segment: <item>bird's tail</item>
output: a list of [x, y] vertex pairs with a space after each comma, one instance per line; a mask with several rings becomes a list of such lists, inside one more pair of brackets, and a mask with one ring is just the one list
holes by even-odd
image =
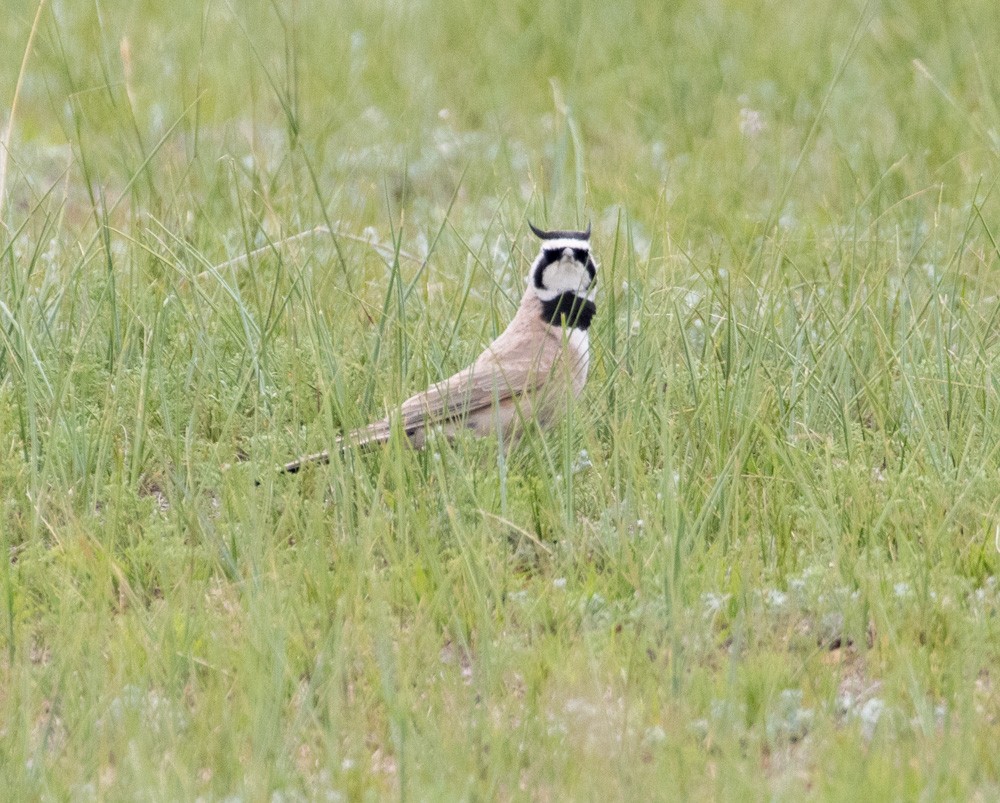
[[370, 447], [388, 441], [391, 430], [388, 420], [382, 420], [360, 428], [338, 438], [332, 450], [328, 449], [315, 453], [301, 456], [279, 467], [279, 473], [295, 474], [308, 465], [319, 465], [329, 463], [332, 451], [342, 451], [349, 447]]
[[330, 459], [330, 450], [324, 450], [320, 452], [301, 456], [287, 463], [280, 467], [280, 472], [292, 474], [299, 472], [305, 466], [313, 464], [322, 464], [329, 463]]

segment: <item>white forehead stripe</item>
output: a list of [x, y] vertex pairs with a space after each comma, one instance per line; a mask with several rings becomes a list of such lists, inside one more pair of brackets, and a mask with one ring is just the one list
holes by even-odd
[[553, 250], [562, 250], [566, 248], [575, 249], [584, 249], [589, 250], [590, 246], [589, 241], [580, 239], [570, 238], [556, 238], [550, 239], [542, 240], [541, 246], [542, 250], [548, 251]]

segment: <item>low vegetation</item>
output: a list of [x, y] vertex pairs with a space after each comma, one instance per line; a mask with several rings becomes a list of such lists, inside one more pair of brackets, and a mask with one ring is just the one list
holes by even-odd
[[[9, 799], [772, 799], [996, 799], [1000, 794], [1000, 340], [1000, 202], [1000, 20], [993, 0], [945, 4], [915, 0], [562, 4], [449, 2], [144, 3], [8, 0], [0, 43], [0, 604], [0, 780]], [[414, 453], [398, 441], [284, 478], [272, 468], [388, 411], [396, 401], [465, 365], [512, 317], [535, 246], [525, 221], [555, 228], [593, 225], [600, 284], [589, 385], [563, 425], [504, 453], [494, 441], [461, 438]]]

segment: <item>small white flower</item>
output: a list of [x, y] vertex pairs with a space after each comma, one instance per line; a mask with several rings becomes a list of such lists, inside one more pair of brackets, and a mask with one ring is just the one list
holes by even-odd
[[715, 592], [707, 592], [702, 595], [702, 603], [704, 607], [706, 616], [711, 616], [721, 611], [731, 595]]
[[741, 134], [748, 139], [754, 138], [764, 131], [766, 127], [766, 123], [763, 113], [758, 110], [749, 107], [745, 107], [740, 110], [739, 117], [739, 129]]
[[766, 596], [768, 604], [774, 607], [782, 607], [787, 601], [787, 594], [777, 589], [768, 589]]
[[804, 738], [808, 731], [814, 716], [812, 709], [802, 707], [803, 693], [797, 689], [785, 689], [780, 694], [771, 712], [767, 717], [766, 729], [770, 739], [782, 738], [797, 740]]
[[648, 728], [645, 732], [643, 739], [644, 742], [649, 745], [655, 745], [664, 743], [667, 737], [664, 729], [659, 725], [655, 725]]
[[867, 740], [871, 740], [879, 721], [886, 709], [886, 704], [881, 698], [873, 697], [864, 704], [858, 714], [861, 724], [862, 733]]
[[579, 454], [572, 468], [574, 474], [584, 471], [592, 467], [593, 464], [586, 449], [582, 449]]

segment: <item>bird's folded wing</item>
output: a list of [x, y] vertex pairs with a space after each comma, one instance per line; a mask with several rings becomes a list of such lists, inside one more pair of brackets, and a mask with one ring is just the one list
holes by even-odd
[[487, 359], [479, 361], [448, 379], [433, 385], [427, 390], [408, 399], [400, 407], [402, 428], [408, 433], [427, 424], [446, 421], [465, 416], [537, 388], [541, 377], [538, 367], [538, 360], [505, 360], [502, 366], [496, 361]]

